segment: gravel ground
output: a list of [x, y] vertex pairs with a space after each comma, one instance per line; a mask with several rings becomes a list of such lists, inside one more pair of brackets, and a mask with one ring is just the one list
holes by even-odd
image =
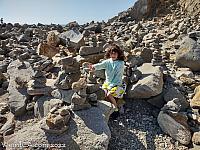
[[108, 148], [108, 150], [147, 150], [145, 149], [152, 150], [180, 150], [178, 149], [183, 150], [189, 149], [188, 148], [180, 144], [167, 135], [163, 133], [159, 126], [157, 122], [157, 116], [159, 112], [159, 110], [148, 103], [142, 100], [127, 100], [127, 101], [124, 107], [125, 111], [126, 112], [122, 115], [116, 120], [109, 120], [109, 125], [112, 135]]

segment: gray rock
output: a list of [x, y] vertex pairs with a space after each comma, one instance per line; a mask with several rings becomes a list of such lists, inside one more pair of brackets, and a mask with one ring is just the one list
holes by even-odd
[[185, 97], [177, 88], [173, 87], [172, 87], [170, 88], [169, 88], [167, 92], [164, 94], [164, 98], [165, 102], [168, 102], [174, 99], [175, 98], [177, 98], [181, 106], [181, 110], [184, 111], [187, 107], [188, 109], [189, 103]]
[[174, 33], [172, 34], [167, 38], [171, 41], [174, 41], [178, 36], [178, 34]]
[[190, 143], [191, 137], [191, 133], [188, 127], [187, 126], [187, 120], [183, 119], [185, 118], [177, 117], [176, 119], [173, 117], [167, 114], [162, 111], [161, 111], [158, 116], [157, 120], [159, 125], [163, 131], [164, 132], [169, 135], [174, 139], [178, 141], [182, 144], [187, 145]]
[[178, 112], [181, 110], [181, 106], [180, 102], [178, 98], [174, 98], [173, 100], [167, 102], [167, 104], [165, 104], [165, 105], [161, 110], [165, 112], [167, 111], [171, 111]]
[[19, 42], [29, 42], [30, 41], [30, 37], [26, 36], [28, 35], [22, 34], [24, 35], [20, 35], [18, 39]]
[[8, 64], [5, 62], [4, 61], [0, 61], [0, 72], [6, 72], [7, 70]]
[[27, 88], [27, 93], [30, 95], [34, 95], [32, 96], [39, 95], [50, 95], [51, 91], [52, 91], [51, 87], [45, 87], [43, 88]]
[[125, 95], [129, 98], [149, 98], [153, 96], [159, 95], [162, 91], [163, 87], [163, 74], [159, 67], [153, 67], [152, 64], [148, 63], [146, 63], [137, 69], [141, 72], [142, 72], [142, 76], [141, 78], [136, 84], [130, 85], [127, 88], [127, 95]]
[[83, 44], [84, 46], [84, 42], [83, 35], [77, 30], [71, 30], [64, 32], [59, 35], [60, 40], [61, 38], [61, 42], [62, 42], [66, 45], [68, 43], [68, 39], [70, 39], [70, 45], [76, 48], [77, 49], [81, 47]]
[[37, 117], [41, 119], [42, 118], [46, 116], [53, 107], [60, 106], [62, 104], [62, 100], [56, 99], [55, 99], [52, 97], [43, 96], [39, 98], [35, 104], [34, 109], [34, 113], [35, 117]]
[[102, 29], [100, 24], [96, 23], [93, 23], [89, 25], [90, 26], [85, 27], [85, 30], [95, 31], [93, 32], [97, 33], [101, 33], [101, 31]]
[[179, 49], [176, 54], [176, 64], [181, 67], [187, 67], [191, 69], [193, 71], [199, 71], [200, 69], [200, 43], [197, 42], [196, 39], [191, 39], [193, 38], [186, 37], [182, 42], [182, 43]]
[[130, 77], [129, 78], [130, 83], [134, 83], [138, 81], [142, 76], [142, 73], [138, 70], [136, 70], [132, 72]]
[[71, 87], [72, 83], [78, 81], [80, 77], [80, 72], [78, 73], [70, 73], [72, 74], [67, 73], [64, 71], [60, 71], [58, 77], [55, 82], [55, 86], [61, 89], [67, 90], [72, 88]]
[[150, 98], [146, 101], [148, 102], [154, 106], [158, 108], [162, 108], [164, 106], [165, 102], [163, 97], [163, 93], [162, 93], [158, 95]]
[[87, 46], [84, 46], [80, 47], [80, 48], [79, 52], [80, 56], [86, 56], [92, 54], [97, 54], [103, 52], [103, 47], [95, 47]]
[[9, 86], [8, 85], [9, 97], [9, 105], [12, 113], [16, 116], [18, 116], [24, 114], [26, 110], [26, 105], [27, 101], [29, 98], [29, 96], [27, 92], [26, 85], [31, 79], [32, 76], [34, 72], [32, 67], [31, 67], [29, 63], [24, 64], [22, 69], [17, 69], [20, 68], [22, 65], [22, 63], [18, 60], [11, 62], [9, 66], [8, 67], [8, 73], [10, 77]]
[[194, 32], [189, 32], [188, 34], [189, 38], [200, 38], [200, 31], [192, 31]]
[[100, 78], [105, 80], [106, 79], [105, 74], [105, 70], [95, 70], [94, 73], [95, 77]]
[[59, 99], [63, 101], [68, 103], [69, 105], [71, 103], [71, 99], [73, 94], [74, 94], [75, 91], [73, 90], [67, 90], [55, 89], [57, 90], [53, 90], [51, 93], [51, 94], [54, 98]]
[[94, 93], [97, 95], [98, 100], [105, 100], [105, 91], [104, 90], [100, 88], [99, 90]]
[[87, 84], [86, 92], [87, 94], [91, 94], [98, 91], [99, 89], [100, 91], [100, 85], [98, 84]]
[[63, 149], [69, 150], [73, 149], [74, 150], [79, 150], [80, 148], [91, 149], [96, 149], [106, 150], [108, 147], [109, 139], [111, 138], [111, 134], [108, 126], [106, 120], [109, 116], [109, 115], [113, 110], [109, 103], [104, 101], [101, 105], [100, 103], [98, 107], [92, 107], [89, 109], [81, 111], [73, 112], [73, 116], [69, 122], [69, 127], [67, 131], [66, 131], [62, 134], [49, 134], [45, 132], [45, 131], [41, 129], [41, 124], [43, 120], [35, 125], [26, 127], [21, 130], [17, 132], [10, 138], [6, 140], [5, 139], [5, 143], [10, 144], [17, 144], [20, 142], [18, 141], [25, 142], [30, 142], [33, 144], [39, 144], [43, 143], [48, 144], [49, 143], [63, 144]]
[[114, 105], [109, 102], [104, 100], [100, 100], [100, 102], [99, 100], [97, 105], [100, 109], [103, 115], [106, 122], [108, 123], [109, 118], [112, 113], [114, 112], [114, 107], [115, 109]]

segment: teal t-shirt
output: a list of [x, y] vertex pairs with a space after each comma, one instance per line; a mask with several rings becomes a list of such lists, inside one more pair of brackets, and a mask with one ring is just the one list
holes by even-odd
[[95, 64], [92, 66], [96, 69], [94, 70], [100, 70], [105, 69], [105, 73], [106, 79], [105, 83], [108, 83], [109, 87], [109, 88], [113, 88], [111, 87], [122, 85], [122, 78], [124, 71], [124, 61], [118, 60], [114, 60], [114, 62], [111, 58], [109, 59], [104, 60], [100, 63]]

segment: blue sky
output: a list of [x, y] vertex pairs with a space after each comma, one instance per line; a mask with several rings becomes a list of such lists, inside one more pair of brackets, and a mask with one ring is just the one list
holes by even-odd
[[105, 20], [106, 22], [109, 18], [113, 17], [123, 10], [127, 10], [129, 7], [133, 6], [136, 0], [0, 0], [0, 18], [3, 17], [5, 22], [9, 22], [13, 23], [15, 22], [32, 24], [33, 23], [38, 23], [38, 22], [46, 24], [54, 23], [57, 24], [66, 24], [71, 21], [76, 21], [81, 24], [92, 21], [92, 20], [96, 21], [100, 21]]

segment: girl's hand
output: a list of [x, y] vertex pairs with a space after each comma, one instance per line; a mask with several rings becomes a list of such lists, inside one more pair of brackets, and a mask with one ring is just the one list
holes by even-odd
[[91, 72], [92, 70], [93, 72], [94, 68], [92, 64], [90, 64], [88, 65], [88, 66]]

